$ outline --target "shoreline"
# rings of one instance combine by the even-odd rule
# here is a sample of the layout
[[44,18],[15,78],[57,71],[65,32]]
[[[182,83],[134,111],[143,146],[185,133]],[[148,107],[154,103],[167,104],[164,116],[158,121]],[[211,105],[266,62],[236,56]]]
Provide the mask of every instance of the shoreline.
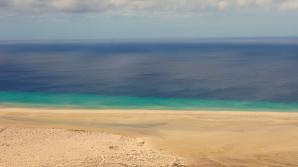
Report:
[[112,108],[106,107],[108,108],[86,108],[82,107],[62,106],[32,105],[7,104],[1,104],[0,102],[0,109],[17,110],[21,112],[21,110],[26,109],[30,109],[32,113],[38,110],[38,112],[48,112],[59,113],[67,111],[72,112],[78,113],[81,112],[87,113],[120,112],[134,112],[139,111],[151,113],[156,113],[154,112],[163,113],[170,113],[174,112],[178,114],[189,113],[189,114],[194,113],[192,114],[201,113],[215,113],[234,114],[238,113],[245,114],[283,114],[283,113],[287,114],[298,114],[298,108],[296,112],[296,110],[285,110],[255,109],[234,109],[222,108],[224,109],[216,108],[218,109],[210,108],[186,109],[176,109],[150,108]]
[[232,111],[240,111],[245,110],[253,112],[259,111],[286,112],[298,112],[298,103],[290,102],[257,101],[249,100],[226,100],[206,99],[184,98],[173,98],[151,97],[116,96],[102,96],[94,94],[51,93],[39,92],[6,92],[0,91],[0,105],[5,106],[4,105],[12,107],[16,106],[28,108],[28,107],[45,108],[43,107],[58,108],[83,109],[97,110],[112,109],[120,109],[133,110],[137,109],[142,110],[176,110],[181,111],[185,110],[192,111],[200,110],[219,111],[225,110]]
[[175,156],[186,158],[189,162],[195,166],[206,165],[212,166],[231,165],[240,165],[255,166],[262,165],[273,166],[276,162],[281,166],[291,163],[297,165],[298,149],[298,113],[292,112],[281,112],[221,111],[197,111],[149,110],[124,110],[112,109],[106,110],[74,109],[30,108],[8,107],[0,106],[0,125],[5,126],[11,126],[19,128],[70,129],[74,129],[108,133],[135,138],[144,139],[149,146],[157,150],[161,149],[166,151]]

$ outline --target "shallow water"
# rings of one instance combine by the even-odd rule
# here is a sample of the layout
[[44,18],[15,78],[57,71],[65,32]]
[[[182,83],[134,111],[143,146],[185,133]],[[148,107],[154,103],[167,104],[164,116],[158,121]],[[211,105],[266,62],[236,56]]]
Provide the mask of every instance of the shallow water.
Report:
[[131,43],[71,43],[13,44],[0,44],[0,103],[5,104],[67,106],[90,108],[141,108],[164,109],[246,109],[255,110],[259,109],[270,110],[298,110],[298,44],[258,43],[230,43],[226,42],[216,43],[193,42],[189,43]]

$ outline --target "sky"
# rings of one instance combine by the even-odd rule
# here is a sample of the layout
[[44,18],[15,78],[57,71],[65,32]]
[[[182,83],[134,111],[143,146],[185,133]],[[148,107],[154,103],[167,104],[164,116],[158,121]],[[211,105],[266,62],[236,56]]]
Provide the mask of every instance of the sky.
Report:
[[240,37],[298,37],[298,0],[0,0],[0,41],[11,40],[52,40],[117,39],[183,39]]

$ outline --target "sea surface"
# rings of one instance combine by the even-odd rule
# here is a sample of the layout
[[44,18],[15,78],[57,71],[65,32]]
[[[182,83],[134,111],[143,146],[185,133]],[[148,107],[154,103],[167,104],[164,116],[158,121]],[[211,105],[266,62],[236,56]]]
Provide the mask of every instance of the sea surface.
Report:
[[185,109],[194,110],[199,109],[222,110],[243,110],[298,111],[298,42],[260,42],[256,41],[248,42],[231,42],[227,41],[199,42],[87,42],[69,42],[0,43],[0,105],[17,105],[63,107],[96,108],[155,109]]

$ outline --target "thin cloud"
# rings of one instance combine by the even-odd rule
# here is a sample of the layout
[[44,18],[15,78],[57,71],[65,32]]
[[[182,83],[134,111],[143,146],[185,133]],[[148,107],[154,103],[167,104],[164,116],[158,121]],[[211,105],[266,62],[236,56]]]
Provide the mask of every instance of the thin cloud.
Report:
[[298,10],[298,0],[289,0],[285,2],[284,2],[281,7],[283,10]]
[[239,10],[246,9],[244,10],[265,9],[287,11],[298,10],[298,0],[0,0],[0,7],[5,9],[6,12],[25,13],[35,12],[46,13],[116,13],[120,14],[129,13],[133,14],[144,13],[176,13],[178,12],[183,13],[196,13],[212,11],[220,11]]
[[9,1],[7,0],[1,0],[0,3],[0,8],[8,7],[9,5]]

